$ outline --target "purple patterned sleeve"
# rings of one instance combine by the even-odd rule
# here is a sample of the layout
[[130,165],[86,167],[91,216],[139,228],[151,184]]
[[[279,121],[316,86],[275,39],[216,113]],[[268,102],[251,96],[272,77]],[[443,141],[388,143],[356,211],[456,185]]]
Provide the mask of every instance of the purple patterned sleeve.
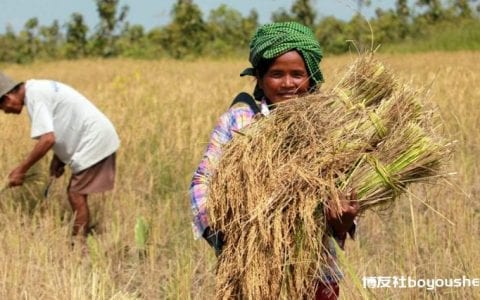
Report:
[[208,225],[208,217],[206,207],[209,179],[215,171],[222,154],[222,146],[231,140],[233,136],[233,131],[240,129],[252,122],[254,114],[249,108],[243,107],[232,108],[221,116],[211,135],[209,144],[198,167],[193,176],[190,188],[191,202],[191,207],[193,214],[193,229],[195,238],[201,237],[205,229]]

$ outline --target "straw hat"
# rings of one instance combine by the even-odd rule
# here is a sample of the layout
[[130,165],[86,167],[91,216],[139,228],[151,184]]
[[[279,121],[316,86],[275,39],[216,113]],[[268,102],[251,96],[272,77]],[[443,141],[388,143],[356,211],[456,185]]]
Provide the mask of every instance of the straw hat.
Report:
[[7,76],[2,72],[0,72],[0,98],[10,91],[17,85],[21,83],[14,80]]

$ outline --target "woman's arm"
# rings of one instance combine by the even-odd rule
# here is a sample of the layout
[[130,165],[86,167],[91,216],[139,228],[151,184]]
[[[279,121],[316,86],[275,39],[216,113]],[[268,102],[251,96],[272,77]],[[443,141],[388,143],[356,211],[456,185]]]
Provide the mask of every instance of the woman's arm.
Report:
[[193,176],[190,188],[191,202],[191,206],[194,217],[193,220],[193,226],[195,237],[198,238],[202,236],[206,228],[209,226],[206,205],[209,181],[210,177],[215,171],[222,155],[222,147],[232,139],[233,135],[233,131],[239,130],[253,121],[254,113],[247,107],[240,107],[238,108],[232,108],[221,116],[211,135],[209,144],[198,167]]

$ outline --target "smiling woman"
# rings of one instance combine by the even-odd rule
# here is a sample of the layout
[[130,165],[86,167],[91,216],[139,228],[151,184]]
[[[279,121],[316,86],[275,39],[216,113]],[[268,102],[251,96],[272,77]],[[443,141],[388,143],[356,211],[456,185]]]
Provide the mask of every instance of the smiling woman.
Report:
[[[324,80],[319,64],[323,56],[322,50],[312,31],[308,28],[295,22],[287,22],[285,23],[277,23],[267,24],[259,28],[253,37],[250,43],[250,53],[249,60],[253,67],[246,68],[240,75],[243,76],[248,75],[257,77],[257,84],[253,94],[256,100],[264,100],[270,105],[272,100],[265,96],[265,92],[260,85],[269,71],[277,73],[275,70],[278,66],[271,70],[272,64],[280,64],[279,60],[283,61],[286,60],[290,63],[296,62],[297,66],[289,66],[297,78],[301,74],[306,76],[309,82],[311,92]],[[294,59],[295,54],[288,54],[284,59],[283,56],[289,52],[297,52],[298,56]]]
[[[291,22],[267,24],[259,28],[252,39],[250,46],[250,60],[252,67],[245,69],[240,76],[248,75],[256,77],[256,86],[254,92],[254,98],[260,102],[260,115],[267,116],[275,109],[275,104],[284,101],[293,101],[300,96],[315,90],[324,79],[319,67],[322,56],[321,48],[312,31],[299,23]],[[253,122],[259,117],[253,108],[249,106],[234,106],[221,116],[211,136],[210,142],[200,164],[193,177],[191,187],[191,198],[194,217],[194,230],[197,237],[204,237],[220,257],[228,245],[229,237],[224,235],[225,228],[212,228],[208,219],[207,202],[211,178],[215,173],[223,153],[223,146],[231,141],[235,133],[240,131]],[[315,294],[315,299],[336,299],[339,292],[336,280],[341,277],[341,273],[336,266],[333,241],[327,246],[332,262],[331,272],[324,278],[313,278],[309,290],[309,295]],[[347,204],[342,209],[343,215],[327,215],[332,236],[336,239],[339,245],[343,245],[346,238],[347,232],[353,232],[355,226],[353,221],[358,211],[358,206]],[[232,292],[230,283],[221,281],[230,277],[218,271],[217,298],[257,298],[246,292],[250,288],[245,286],[237,287]],[[262,295],[269,298],[276,297],[273,295]]]
[[302,57],[297,51],[290,51],[267,63],[265,72],[258,72],[257,78],[259,87],[264,93],[265,98],[269,103],[273,104],[293,98],[306,93],[310,90],[311,86],[309,79],[309,75]]

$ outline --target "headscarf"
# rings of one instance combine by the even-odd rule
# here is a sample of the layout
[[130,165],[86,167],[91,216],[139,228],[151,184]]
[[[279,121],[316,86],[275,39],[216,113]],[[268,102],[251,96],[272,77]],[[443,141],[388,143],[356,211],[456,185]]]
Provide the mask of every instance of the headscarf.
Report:
[[[311,29],[301,24],[294,22],[281,22],[277,23],[272,23],[261,26],[254,35],[250,43],[250,51],[249,60],[253,67],[245,69],[240,75],[242,76],[247,75],[256,76],[255,71],[262,60],[268,60],[273,59],[289,51],[296,50],[301,54],[304,60],[311,79],[316,85],[324,80],[319,64],[323,56],[322,50]],[[264,94],[256,85],[254,95],[257,100]]]

